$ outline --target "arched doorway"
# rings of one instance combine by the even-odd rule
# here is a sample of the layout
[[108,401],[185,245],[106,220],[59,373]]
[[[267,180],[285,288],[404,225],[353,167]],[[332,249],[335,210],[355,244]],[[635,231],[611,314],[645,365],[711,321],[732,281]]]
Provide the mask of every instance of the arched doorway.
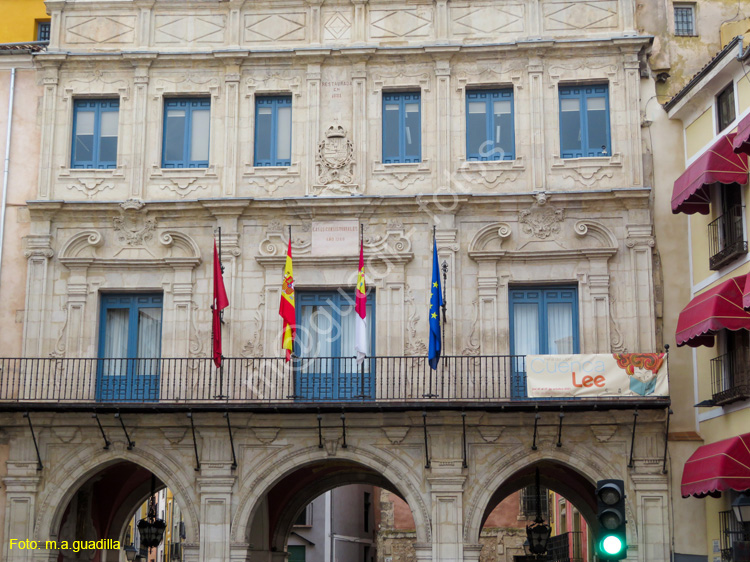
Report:
[[[384,495],[401,498],[400,504],[412,509],[396,485],[375,469],[351,460],[333,459],[314,461],[293,469],[275,483],[262,498],[251,520],[248,535],[252,549],[289,554],[294,561],[326,562],[345,559],[354,562],[373,562],[377,560],[378,531],[380,526],[380,500]],[[326,527],[327,533],[313,528],[317,525]],[[330,543],[320,546],[319,541],[330,539]],[[305,557],[300,556],[304,552],[309,554]]]

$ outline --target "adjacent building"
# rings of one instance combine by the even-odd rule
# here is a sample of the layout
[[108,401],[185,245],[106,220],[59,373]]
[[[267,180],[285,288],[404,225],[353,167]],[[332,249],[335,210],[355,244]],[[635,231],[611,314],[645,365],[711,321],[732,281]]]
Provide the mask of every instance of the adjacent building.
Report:
[[[674,462],[668,455],[669,392],[655,385],[666,378],[664,290],[650,158],[644,155],[645,92],[655,87],[646,64],[652,38],[638,29],[636,2],[531,0],[508,4],[429,0],[245,2],[47,1],[51,33],[48,49],[33,56],[38,87],[39,163],[26,204],[28,231],[22,231],[26,282],[18,338],[0,362],[0,421],[5,433],[3,559],[27,561],[31,553],[9,548],[9,536],[55,541],[71,537],[123,539],[135,511],[149,493],[152,475],[173,494],[185,526],[181,555],[186,562],[240,560],[279,562],[305,544],[296,520],[313,499],[345,484],[394,490],[407,504],[414,523],[412,548],[416,561],[480,560],[483,530],[497,504],[531,484],[538,469],[542,485],[573,502],[584,520],[596,522],[595,482],[606,477],[624,480],[628,497],[629,558],[665,562],[692,548],[671,540],[670,477]],[[564,355],[565,396],[529,395],[527,375],[540,355]],[[367,359],[356,364],[354,295],[361,248],[365,262]],[[229,303],[222,316],[223,361],[217,369],[212,346],[216,243]],[[279,300],[294,291],[297,334],[292,360],[282,354]],[[432,291],[443,290],[441,360],[428,363]],[[60,553],[66,559],[122,560],[122,551]],[[582,373],[594,360],[612,364],[601,379]],[[34,560],[59,558],[55,547],[34,551]],[[355,542],[357,559],[373,557],[359,537]],[[679,381],[675,395],[692,401],[692,389]],[[294,280],[281,276],[291,249]],[[625,381],[600,394],[606,379]]]

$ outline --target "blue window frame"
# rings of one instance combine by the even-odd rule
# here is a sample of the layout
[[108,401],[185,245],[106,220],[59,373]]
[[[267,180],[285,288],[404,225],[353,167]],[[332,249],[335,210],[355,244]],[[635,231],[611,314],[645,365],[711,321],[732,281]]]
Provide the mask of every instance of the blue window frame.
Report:
[[101,305],[99,337],[99,355],[97,374],[97,401],[157,401],[159,394],[162,312],[163,294],[102,294]]
[[255,125],[255,166],[291,166],[291,161],[292,118],[291,120],[292,102],[292,96],[266,96],[256,98]]
[[108,169],[116,168],[118,136],[119,99],[80,99],[74,101],[74,113],[71,158],[71,168]]
[[382,138],[383,150],[383,163],[413,163],[421,161],[421,94],[417,92],[383,93],[383,134]]
[[37,22],[37,41],[45,41],[49,42],[51,33],[51,22],[47,21],[48,22]]
[[[511,354],[521,356],[543,354],[579,354],[579,335],[577,289],[573,286],[551,286],[549,287],[526,287],[512,288],[509,292]],[[527,398],[525,363],[523,357],[515,360],[511,382],[511,397],[516,398]]]
[[472,161],[511,160],[515,159],[514,146],[514,118],[513,95],[512,89],[500,90],[468,90],[466,96],[466,128],[467,160]]
[[559,87],[560,115],[560,130],[561,158],[567,158],[605,156],[611,155],[610,140],[610,126],[608,92],[608,84],[598,85],[564,86]]
[[295,340],[295,353],[299,357],[296,369],[296,399],[302,401],[316,400],[345,401],[374,399],[375,365],[375,320],[374,291],[369,292],[367,298],[366,327],[369,332],[370,353],[361,366],[356,363],[355,341],[356,335],[356,313],[354,309],[354,291],[319,291],[315,292],[297,291],[295,297],[297,320],[297,336]]
[[209,159],[210,117],[210,98],[167,98],[164,102],[164,118],[162,168],[207,168]]

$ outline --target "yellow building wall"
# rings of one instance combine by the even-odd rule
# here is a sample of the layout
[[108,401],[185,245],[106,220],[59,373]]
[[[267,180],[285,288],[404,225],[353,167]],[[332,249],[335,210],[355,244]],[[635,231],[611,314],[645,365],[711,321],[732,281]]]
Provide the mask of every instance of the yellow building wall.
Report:
[[685,128],[686,144],[686,156],[688,159],[695,155],[702,148],[712,140],[714,136],[713,118],[710,106],[705,112],[689,125]]
[[0,0],[0,43],[10,43],[35,41],[37,36],[37,21],[50,21],[46,11],[44,0]]
[[697,213],[689,216],[690,224],[690,232],[692,249],[693,283],[697,284],[713,273],[709,268],[708,227],[709,223],[714,219],[713,214],[703,215]]
[[750,107],[750,77],[745,73],[737,82],[738,103],[739,107],[740,115]]

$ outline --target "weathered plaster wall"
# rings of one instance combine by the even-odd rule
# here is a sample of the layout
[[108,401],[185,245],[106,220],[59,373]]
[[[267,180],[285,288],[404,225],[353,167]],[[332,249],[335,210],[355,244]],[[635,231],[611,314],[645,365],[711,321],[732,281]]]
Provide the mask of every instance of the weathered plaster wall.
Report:
[[0,58],[0,190],[2,186],[2,176],[8,118],[8,104],[11,68],[16,67],[15,90],[5,224],[0,280],[0,323],[4,327],[0,332],[0,348],[4,357],[20,356],[26,286],[26,267],[27,263],[22,240],[29,232],[30,225],[26,201],[35,198],[37,182],[37,164],[40,150],[39,117],[38,107],[42,91],[37,82],[38,77],[32,67],[30,57],[6,56]]

